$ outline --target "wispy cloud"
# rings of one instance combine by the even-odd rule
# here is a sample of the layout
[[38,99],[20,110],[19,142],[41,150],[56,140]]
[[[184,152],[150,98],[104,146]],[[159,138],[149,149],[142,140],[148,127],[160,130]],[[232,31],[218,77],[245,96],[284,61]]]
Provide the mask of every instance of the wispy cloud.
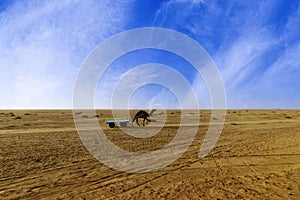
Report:
[[[151,12],[156,9],[156,13],[149,13],[149,17],[154,15],[153,26],[170,28],[188,35],[200,43],[212,57],[220,70],[225,86],[229,107],[242,108],[248,107],[253,108],[300,108],[299,82],[300,66],[298,55],[300,55],[300,5],[299,1],[292,1],[287,4],[285,0],[273,1],[214,1],[192,0],[168,0],[151,7]],[[147,12],[132,10],[139,1],[89,1],[69,0],[61,2],[57,0],[51,1],[15,1],[11,4],[0,8],[0,65],[1,69],[0,78],[0,93],[4,95],[0,99],[0,108],[51,107],[71,107],[72,101],[73,83],[83,60],[93,48],[106,38],[129,27],[133,28],[137,24],[141,25],[144,21],[139,20],[149,21]],[[110,107],[111,99],[111,90],[125,72],[135,66],[149,62],[156,62],[171,66],[184,75],[198,93],[200,106],[209,107],[209,93],[202,78],[183,62],[172,59],[164,54],[146,53],[139,56],[133,55],[111,67],[95,94],[99,100],[98,107]],[[145,107],[171,94],[166,90],[162,90],[148,99]],[[135,98],[143,100],[142,92],[137,92]],[[142,7],[151,5],[145,2]],[[131,11],[138,14],[132,15]]]
[[[114,108],[118,109],[125,108],[150,108],[156,105],[159,105],[164,108],[195,108],[196,104],[193,94],[187,93],[191,87],[189,83],[182,74],[170,67],[159,63],[147,63],[136,66],[125,73],[114,76],[108,72],[109,73],[103,75],[98,87],[95,100],[97,108]],[[112,76],[114,81],[108,79]],[[107,85],[108,82],[111,85]]]
[[0,63],[1,67],[0,80],[1,80],[0,89],[1,96],[0,103],[0,108],[49,107],[72,107],[72,98],[73,84],[79,67],[83,60],[91,50],[103,40],[109,36],[122,30],[126,24],[126,20],[130,17],[128,14],[130,10],[130,2],[92,1],[45,1],[16,1],[1,12],[0,25]]
[[[298,80],[300,65],[297,55],[299,55],[300,34],[299,25],[300,14],[299,9],[299,2],[293,2],[292,4],[286,5],[284,1],[278,1],[274,2],[268,1],[255,2],[251,1],[237,1],[223,2],[207,1],[192,5],[191,1],[167,1],[157,12],[155,20],[155,25],[176,29],[185,33],[199,42],[208,52],[212,56],[218,67],[222,75],[227,93],[229,107],[242,108],[248,107],[257,108],[271,108],[276,107],[281,108],[286,107],[293,108],[300,107],[299,101],[297,102],[300,96],[299,92],[300,84]],[[201,77],[194,79],[194,88],[196,88],[200,96],[205,96],[206,90],[204,86],[199,85]],[[285,94],[284,98],[281,94]]]

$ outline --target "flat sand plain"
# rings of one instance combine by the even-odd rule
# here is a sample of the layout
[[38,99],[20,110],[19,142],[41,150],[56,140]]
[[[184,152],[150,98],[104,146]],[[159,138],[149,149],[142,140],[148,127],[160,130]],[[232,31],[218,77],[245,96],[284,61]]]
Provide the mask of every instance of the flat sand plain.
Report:
[[[217,144],[207,157],[200,160],[197,156],[207,130],[211,111],[205,110],[200,112],[201,119],[198,125],[198,131],[194,141],[185,153],[177,160],[168,166],[153,172],[139,174],[120,172],[110,168],[101,163],[88,152],[82,143],[74,126],[72,111],[68,110],[15,110],[11,111],[5,110],[0,112],[0,199],[300,199],[300,110],[228,110],[225,125]],[[175,135],[180,122],[180,111],[174,110],[169,110],[165,128],[156,136],[144,139],[138,139],[124,134],[120,128],[111,129],[104,123],[105,117],[111,117],[111,110],[98,110],[96,116],[84,116],[88,117],[95,117],[107,135],[115,144],[128,151],[143,152],[152,151],[163,146],[171,140]],[[144,130],[158,123],[154,121],[145,127],[133,127],[137,130]]]

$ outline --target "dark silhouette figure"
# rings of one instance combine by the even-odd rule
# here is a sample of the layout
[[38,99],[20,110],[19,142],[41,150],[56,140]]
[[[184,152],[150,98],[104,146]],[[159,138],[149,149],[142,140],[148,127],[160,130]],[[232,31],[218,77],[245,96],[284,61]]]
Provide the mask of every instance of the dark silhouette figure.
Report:
[[138,119],[141,118],[145,119],[143,121],[143,126],[145,126],[145,120],[148,120],[146,121],[151,122],[151,119],[147,117],[153,116],[152,115],[156,110],[157,109],[152,109],[149,115],[146,111],[142,110],[138,111],[132,120],[132,127],[135,120],[136,122],[140,127],[140,124],[138,123]]

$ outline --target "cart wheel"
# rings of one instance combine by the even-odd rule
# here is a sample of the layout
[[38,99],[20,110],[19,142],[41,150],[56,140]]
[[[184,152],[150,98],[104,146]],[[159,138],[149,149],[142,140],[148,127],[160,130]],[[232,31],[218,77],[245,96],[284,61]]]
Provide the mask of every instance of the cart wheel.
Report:
[[112,128],[114,128],[115,127],[115,123],[109,123],[109,127]]
[[127,127],[127,122],[120,122],[120,126],[123,127]]

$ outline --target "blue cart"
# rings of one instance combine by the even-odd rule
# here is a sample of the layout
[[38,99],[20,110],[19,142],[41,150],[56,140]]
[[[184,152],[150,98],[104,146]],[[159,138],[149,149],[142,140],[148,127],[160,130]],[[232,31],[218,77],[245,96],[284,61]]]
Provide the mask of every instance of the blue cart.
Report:
[[131,121],[132,120],[124,119],[108,119],[104,121],[107,123],[105,124],[108,124],[110,128],[114,128],[117,122],[118,123],[119,123],[121,127],[127,127],[127,123]]

